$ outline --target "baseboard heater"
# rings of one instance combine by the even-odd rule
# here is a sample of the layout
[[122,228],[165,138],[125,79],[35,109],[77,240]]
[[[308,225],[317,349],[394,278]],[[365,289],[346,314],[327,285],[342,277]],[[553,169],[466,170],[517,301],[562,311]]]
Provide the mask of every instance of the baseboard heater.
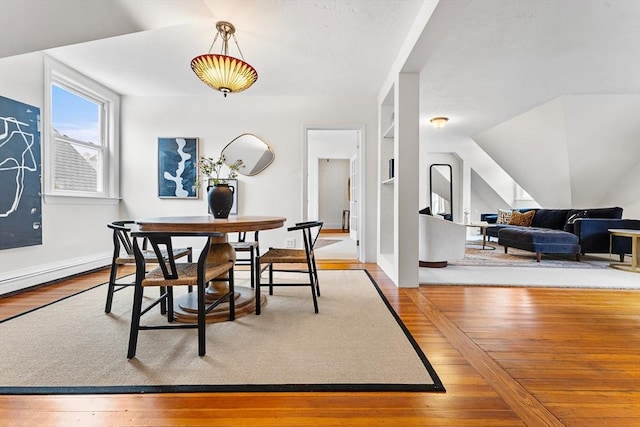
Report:
[[47,264],[44,264],[24,269],[11,271],[0,274],[0,295],[2,295],[29,288],[61,279],[110,265],[111,261],[111,253],[107,252],[84,257],[75,258]]

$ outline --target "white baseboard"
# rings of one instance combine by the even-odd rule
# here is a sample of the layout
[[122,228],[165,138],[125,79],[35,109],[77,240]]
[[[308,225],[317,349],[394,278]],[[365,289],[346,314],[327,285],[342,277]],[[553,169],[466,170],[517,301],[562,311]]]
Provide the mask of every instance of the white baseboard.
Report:
[[16,291],[77,274],[110,265],[112,252],[104,252],[65,260],[18,270],[0,273],[0,295]]

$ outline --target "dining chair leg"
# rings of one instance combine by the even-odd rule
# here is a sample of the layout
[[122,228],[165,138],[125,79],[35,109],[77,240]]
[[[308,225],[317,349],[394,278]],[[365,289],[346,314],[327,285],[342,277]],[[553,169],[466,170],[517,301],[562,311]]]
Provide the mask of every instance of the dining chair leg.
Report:
[[313,275],[315,280],[316,292],[318,297],[321,297],[320,290],[318,275],[317,266],[315,261],[315,257],[313,257],[312,260]]
[[139,331],[142,306],[143,294],[143,287],[136,285],[134,294],[132,311],[131,320],[131,324],[129,342],[127,358],[130,359],[135,357],[136,352],[138,335]]
[[160,311],[162,315],[166,315],[167,313],[167,308],[166,299],[161,297],[167,292],[166,287],[162,286],[159,287],[159,288],[161,300],[160,303]]
[[112,264],[109,278],[108,287],[107,297],[105,307],[105,313],[110,313],[111,311],[113,298],[115,290],[115,286],[117,274],[117,264]]
[[228,273],[229,285],[228,283],[229,291],[229,320],[235,320],[235,285],[234,270],[235,269],[231,268]]
[[205,316],[205,283],[198,283],[197,287],[198,297],[197,295],[198,327],[198,350],[199,356],[204,356],[206,353],[206,340],[205,329],[206,325]]
[[166,297],[162,300],[166,301],[167,311],[167,316],[168,322],[173,322],[175,319],[174,311],[173,294],[173,288],[174,287],[170,286],[166,288]]
[[[190,251],[187,256],[187,262],[191,263],[192,261],[193,263],[193,258],[192,254],[193,252],[192,247],[187,248],[190,250]],[[193,287],[194,286],[190,285],[188,287],[188,291],[190,294],[193,290]]]
[[260,316],[261,310],[261,303],[260,299],[261,299],[260,293],[261,285],[261,274],[262,268],[259,259],[256,259],[257,267],[255,273],[255,314]]
[[273,282],[274,284],[273,277],[273,264],[269,264],[269,295],[273,295]]
[[314,310],[316,314],[319,312],[318,307],[317,295],[316,290],[316,282],[313,267],[312,265],[308,265],[308,269],[309,281],[312,294],[313,302],[314,306]]
[[251,285],[251,289],[255,287],[255,274],[256,264],[255,255],[255,251],[254,247],[250,247],[250,263],[251,277],[250,281]]

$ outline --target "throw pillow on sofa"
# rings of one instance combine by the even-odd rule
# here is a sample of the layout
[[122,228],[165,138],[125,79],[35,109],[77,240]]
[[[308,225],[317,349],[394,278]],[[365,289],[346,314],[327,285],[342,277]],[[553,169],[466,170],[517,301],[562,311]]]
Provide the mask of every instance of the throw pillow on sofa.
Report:
[[498,209],[498,215],[496,223],[499,224],[509,224],[510,219],[512,214],[512,211],[510,210]]
[[531,210],[524,213],[519,212],[514,210],[512,213],[509,221],[509,225],[521,226],[530,227],[535,214],[535,210]]
[[572,214],[567,220],[566,224],[574,224],[575,221],[580,218],[588,218],[589,214],[588,210],[584,210],[584,211],[577,213]]
[[573,233],[574,231],[574,224],[577,219],[583,218],[587,218],[589,217],[589,213],[588,209],[583,211],[579,212],[573,214],[569,216],[564,227],[564,231]]

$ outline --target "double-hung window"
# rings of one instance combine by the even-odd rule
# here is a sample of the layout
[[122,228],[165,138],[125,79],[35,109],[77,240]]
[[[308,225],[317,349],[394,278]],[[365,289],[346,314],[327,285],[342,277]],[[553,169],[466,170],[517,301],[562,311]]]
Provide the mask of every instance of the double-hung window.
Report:
[[119,95],[73,70],[47,57],[45,64],[45,77],[46,85],[45,104],[46,108],[44,132],[45,136],[45,162],[46,166],[45,185],[45,195],[99,199],[118,199],[118,163]]

